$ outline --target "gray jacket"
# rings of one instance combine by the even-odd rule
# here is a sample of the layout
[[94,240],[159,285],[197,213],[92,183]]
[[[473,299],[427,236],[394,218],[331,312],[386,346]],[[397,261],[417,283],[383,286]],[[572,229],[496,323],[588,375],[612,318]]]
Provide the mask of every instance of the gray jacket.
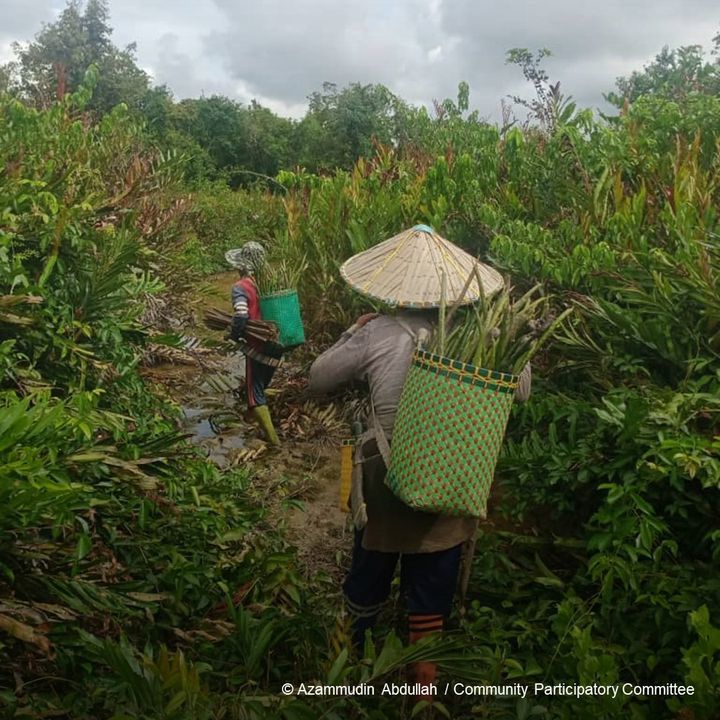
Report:
[[[427,318],[417,313],[405,312],[396,317],[382,316],[372,320],[361,328],[354,326],[344,333],[336,344],[316,359],[310,370],[309,391],[313,394],[326,394],[353,380],[368,381],[377,419],[387,437],[391,440],[396,411],[418,336],[433,329]],[[384,484],[385,468],[374,441],[367,443],[363,475],[363,494],[367,509],[367,522],[363,535],[363,548],[385,552],[419,553],[444,550],[467,540],[475,531],[476,519],[443,516],[414,510],[398,499]],[[523,371],[515,399],[526,400],[530,393],[531,373],[529,364]]]

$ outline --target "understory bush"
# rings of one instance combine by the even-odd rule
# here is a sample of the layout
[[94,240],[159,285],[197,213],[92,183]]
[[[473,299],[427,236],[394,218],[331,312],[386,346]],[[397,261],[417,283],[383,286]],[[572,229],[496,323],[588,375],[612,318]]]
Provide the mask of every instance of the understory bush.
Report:
[[328,339],[368,305],[344,285],[336,269],[345,259],[415,223],[424,222],[502,269],[520,290],[540,282],[574,312],[566,330],[537,360],[533,398],[514,412],[499,469],[497,510],[515,530],[503,533],[485,529],[472,574],[469,608],[461,624],[471,646],[491,647],[501,658],[498,679],[522,682],[692,684],[697,692],[683,699],[633,695],[615,703],[604,698],[550,698],[525,706],[496,699],[481,706],[485,717],[676,717],[714,718],[718,711],[720,592],[718,585],[720,486],[718,394],[720,390],[719,226],[720,195],[719,100],[698,95],[682,105],[660,98],[640,98],[611,123],[597,122],[585,113],[570,114],[550,132],[517,129],[474,135],[475,150],[434,154],[419,141],[411,153],[381,147],[373,158],[360,160],[353,170],[326,177],[284,172],[277,177],[289,191],[284,198],[288,226],[279,255],[308,262],[307,280],[300,289],[311,324]]
[[[154,392],[137,367],[150,332],[140,321],[148,299],[157,293],[181,290],[188,284],[186,232],[193,211],[182,185],[183,157],[154,150],[120,107],[96,123],[83,111],[96,77],[91,68],[80,91],[39,112],[7,97],[0,100],[0,265],[0,699],[3,717],[136,718],[146,720],[195,720],[199,718],[335,718],[366,714],[366,704],[352,697],[304,698],[280,693],[283,682],[380,682],[388,676],[399,680],[410,662],[431,658],[458,676],[477,679],[488,653],[468,647],[460,639],[440,644],[436,639],[408,648],[392,632],[377,650],[369,644],[362,660],[349,654],[347,621],[338,612],[338,590],[325,576],[305,577],[299,572],[294,549],[284,540],[284,504],[272,518],[249,468],[221,472],[184,441],[177,407]],[[379,717],[392,716],[398,708],[396,698],[380,698],[372,711]],[[270,228],[275,199],[257,195]]]
[[[719,448],[720,406],[719,99],[690,94],[684,103],[642,96],[609,123],[568,108],[551,128],[487,127],[442,117],[419,127],[413,146],[381,147],[350,169],[318,177],[299,168],[279,173],[274,192],[204,186],[189,196],[182,183],[184,157],[154,150],[121,107],[95,122],[82,111],[93,82],[92,70],[83,89],[41,112],[5,98],[0,101],[0,350],[0,695],[10,717],[235,718],[395,717],[411,708],[394,699],[282,697],[281,682],[353,682],[398,677],[413,659],[437,658],[445,679],[503,683],[693,684],[696,694],[681,699],[658,696],[445,699],[437,710],[459,718],[714,718],[720,709]],[[222,267],[223,251],[252,238],[267,243],[272,259],[305,268],[299,290],[313,342],[328,342],[368,304],[345,286],[337,270],[345,259],[417,222],[424,222],[507,273],[518,292],[540,283],[574,312],[563,333],[535,361],[533,397],[514,410],[498,472],[494,514],[481,529],[465,610],[446,639],[406,648],[393,633],[359,659],[350,653],[335,586],[299,575],[293,553],[254,495],[250,470],[221,473],[183,444],[174,407],[152,394],[136,368],[148,332],[139,321],[147,297]]]
[[90,70],[83,88],[46,111],[36,111],[8,98],[0,102],[0,266],[0,500],[0,696],[6,717],[81,717],[204,718],[238,691],[293,676],[299,667],[313,668],[313,649],[324,642],[324,625],[298,612],[308,590],[294,568],[293,555],[252,495],[248,471],[221,473],[186,444],[179,429],[177,408],[149,392],[137,369],[147,331],[139,322],[145,297],[173,283],[175,253],[186,206],[179,197],[182,158],[164,156],[144,146],[141,129],[128,122],[121,107],[95,125],[82,112],[95,78]]

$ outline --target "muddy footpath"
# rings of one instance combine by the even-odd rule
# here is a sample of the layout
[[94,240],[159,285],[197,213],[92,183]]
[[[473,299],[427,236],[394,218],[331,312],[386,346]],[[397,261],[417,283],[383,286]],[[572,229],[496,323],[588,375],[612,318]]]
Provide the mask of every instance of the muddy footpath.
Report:
[[245,467],[253,474],[253,485],[286,525],[288,541],[296,547],[301,565],[308,575],[321,570],[339,579],[344,559],[350,548],[352,531],[348,515],[340,510],[340,447],[342,439],[348,436],[353,408],[340,401],[319,401],[308,397],[305,388],[309,359],[296,350],[277,371],[268,391],[268,403],[281,443],[277,449],[264,442],[261,430],[252,422],[245,420],[244,377],[245,357],[222,340],[222,333],[205,328],[201,316],[210,306],[227,310],[229,289],[236,278],[235,273],[223,273],[209,278],[193,302],[191,318],[174,331],[184,335],[185,347],[174,351],[158,350],[142,372],[147,379],[162,386],[175,403],[182,409],[184,430],[190,441],[221,469]]

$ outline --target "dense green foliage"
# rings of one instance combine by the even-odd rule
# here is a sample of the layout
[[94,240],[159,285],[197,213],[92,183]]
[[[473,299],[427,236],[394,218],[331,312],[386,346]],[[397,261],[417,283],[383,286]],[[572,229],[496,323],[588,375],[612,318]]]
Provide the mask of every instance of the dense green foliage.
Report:
[[[506,678],[562,678],[587,684],[623,681],[644,685],[686,681],[697,686],[697,695],[686,704],[697,718],[714,718],[718,707],[719,538],[716,520],[720,511],[718,442],[720,374],[719,238],[720,98],[699,94],[680,104],[664,98],[642,97],[611,125],[596,122],[585,112],[558,119],[553,133],[466,129],[475,139],[472,151],[437,155],[380,150],[373,158],[359,161],[352,172],[325,177],[285,172],[278,177],[286,187],[287,235],[276,246],[277,257],[305,259],[310,265],[302,291],[309,317],[348,321],[363,305],[338,278],[337,267],[342,260],[413,222],[429,222],[443,234],[491,256],[521,287],[541,282],[575,310],[575,321],[542,359],[534,400],[516,411],[500,472],[504,513],[532,533],[486,534],[473,578],[474,599],[464,627],[478,644],[490,641],[507,660]],[[622,705],[585,698],[550,702],[551,717],[649,717],[679,709],[683,702],[625,697]]]
[[[110,45],[105,4],[93,1],[83,12],[74,3],[20,55],[21,67],[4,74],[13,92],[0,98],[0,695],[9,717],[234,718],[398,717],[397,699],[297,699],[279,694],[281,682],[375,680],[399,673],[413,658],[438,657],[447,678],[488,682],[691,683],[697,692],[685,701],[648,697],[447,701],[454,717],[523,718],[716,718],[720,707],[720,443],[720,105],[716,66],[687,50],[664,54],[644,72],[620,83],[623,111],[605,122],[577,109],[539,69],[539,57],[519,49],[509,55],[536,89],[529,125],[490,126],[470,112],[467,85],[431,112],[407,106],[380,86],[325,87],[299,124],[221,97],[177,102],[135,73],[133,59]],[[307,268],[299,287],[309,328],[317,342],[329,341],[367,305],[341,282],[337,268],[347,257],[418,221],[503,268],[520,291],[540,283],[558,299],[555,311],[574,308],[567,331],[537,358],[532,400],[514,411],[500,468],[494,517],[506,530],[487,525],[481,533],[465,614],[453,620],[457,632],[439,646],[404,647],[392,633],[361,661],[347,653],[345,629],[336,621],[339,591],[324,578],[301,578],[272,505],[284,485],[259,488],[248,471],[220,472],[183,443],[176,408],[148,387],[137,368],[149,331],[139,320],[149,298],[221,267],[223,251],[259,237],[276,260]],[[678,92],[680,76],[703,81],[691,92]],[[59,57],[67,90],[56,103]],[[273,177],[252,185],[253,172]]]
[[46,107],[59,97],[78,88],[88,67],[93,64],[100,69],[100,80],[92,96],[88,100],[88,107],[105,114],[121,102],[132,108],[140,108],[149,86],[149,77],[136,64],[133,45],[120,49],[111,42],[107,0],[88,0],[84,10],[79,0],[70,0],[56,22],[45,26],[34,41],[25,46],[17,46],[17,63],[8,66],[10,85],[21,96],[42,107]]
[[[92,127],[79,111],[91,96],[89,85],[47,111],[34,111],[11,99],[0,104],[0,156],[6,170],[0,183],[0,276],[5,295],[0,296],[0,346],[4,377],[0,391],[0,482],[2,542],[0,558],[2,698],[6,705],[36,716],[70,707],[74,716],[206,717],[209,710],[201,643],[187,632],[199,632],[198,620],[239,593],[250,602],[277,608],[261,615],[264,621],[301,601],[289,569],[277,570],[283,548],[275,535],[263,533],[263,514],[248,497],[248,477],[239,473],[222,477],[182,443],[173,406],[149,396],[136,368],[145,332],[138,322],[144,295],[161,289],[148,270],[159,250],[169,247],[179,212],[176,202],[163,207],[162,194],[177,188],[177,161],[141,150],[136,129],[119,109]],[[209,618],[203,634],[210,646],[229,633]],[[51,676],[27,691],[11,682],[13,672],[17,678]],[[239,611],[229,622],[254,624]],[[255,658],[244,683],[259,672]],[[293,637],[291,618],[280,637]],[[194,646],[193,659],[183,655],[183,646]],[[115,675],[112,684],[102,680],[105,671]],[[233,652],[243,653],[239,634]],[[301,639],[292,644],[301,653]],[[243,667],[239,655],[232,665]]]
[[[258,488],[247,470],[222,473],[185,443],[179,428],[177,408],[150,389],[137,370],[148,331],[139,320],[148,298],[170,287],[177,289],[192,275],[187,264],[179,281],[177,264],[191,261],[193,244],[180,229],[194,223],[181,182],[183,159],[146,147],[143,131],[121,106],[95,124],[85,111],[98,73],[91,67],[78,91],[45,110],[37,110],[9,97],[0,98],[0,209],[0,362],[3,370],[0,392],[0,694],[4,717],[68,715],[79,718],[286,718],[343,717],[356,701],[333,698],[310,703],[277,692],[284,681],[373,681],[400,674],[412,660],[435,658],[459,677],[480,680],[480,668],[493,658],[458,641],[440,646],[434,641],[407,648],[391,633],[379,652],[369,645],[363,662],[348,656],[346,627],[337,618],[337,589],[322,578],[302,579],[282,535],[286,479]],[[380,701],[392,715],[395,700]],[[255,223],[271,222],[252,212]]]
[[[698,45],[692,45],[671,50],[666,46],[643,71],[635,71],[627,78],[619,78],[617,82],[618,92],[608,94],[608,99],[620,108],[626,100],[632,102],[644,95],[657,95],[674,100],[682,100],[693,94],[700,93],[718,96],[720,92],[720,62],[708,62],[702,47]],[[711,54],[717,56],[720,49],[720,33],[713,40],[714,46]]]

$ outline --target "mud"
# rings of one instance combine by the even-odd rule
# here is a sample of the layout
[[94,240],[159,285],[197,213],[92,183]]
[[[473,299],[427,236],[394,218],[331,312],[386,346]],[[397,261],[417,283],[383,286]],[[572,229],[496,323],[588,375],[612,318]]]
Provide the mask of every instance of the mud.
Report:
[[[264,440],[258,427],[244,419],[246,407],[243,401],[244,359],[240,353],[224,353],[219,350],[196,365],[159,364],[145,370],[145,374],[155,382],[162,384],[171,398],[182,408],[184,429],[190,442],[204,451],[208,459],[222,469],[245,467],[250,469],[271,513],[282,512],[278,520],[286,525],[288,542],[296,547],[301,564],[308,574],[323,571],[339,579],[351,541],[347,515],[339,509],[340,439],[350,431],[341,406],[313,402],[304,395],[304,371],[292,359],[277,371],[268,393],[270,410],[281,441],[281,448],[272,448]],[[207,307],[226,307],[229,288],[236,277],[234,273],[224,273],[210,279],[194,304],[197,325],[184,331],[210,344],[221,342],[222,334],[203,327],[200,318]],[[283,501],[288,499],[298,500],[289,510]]]

